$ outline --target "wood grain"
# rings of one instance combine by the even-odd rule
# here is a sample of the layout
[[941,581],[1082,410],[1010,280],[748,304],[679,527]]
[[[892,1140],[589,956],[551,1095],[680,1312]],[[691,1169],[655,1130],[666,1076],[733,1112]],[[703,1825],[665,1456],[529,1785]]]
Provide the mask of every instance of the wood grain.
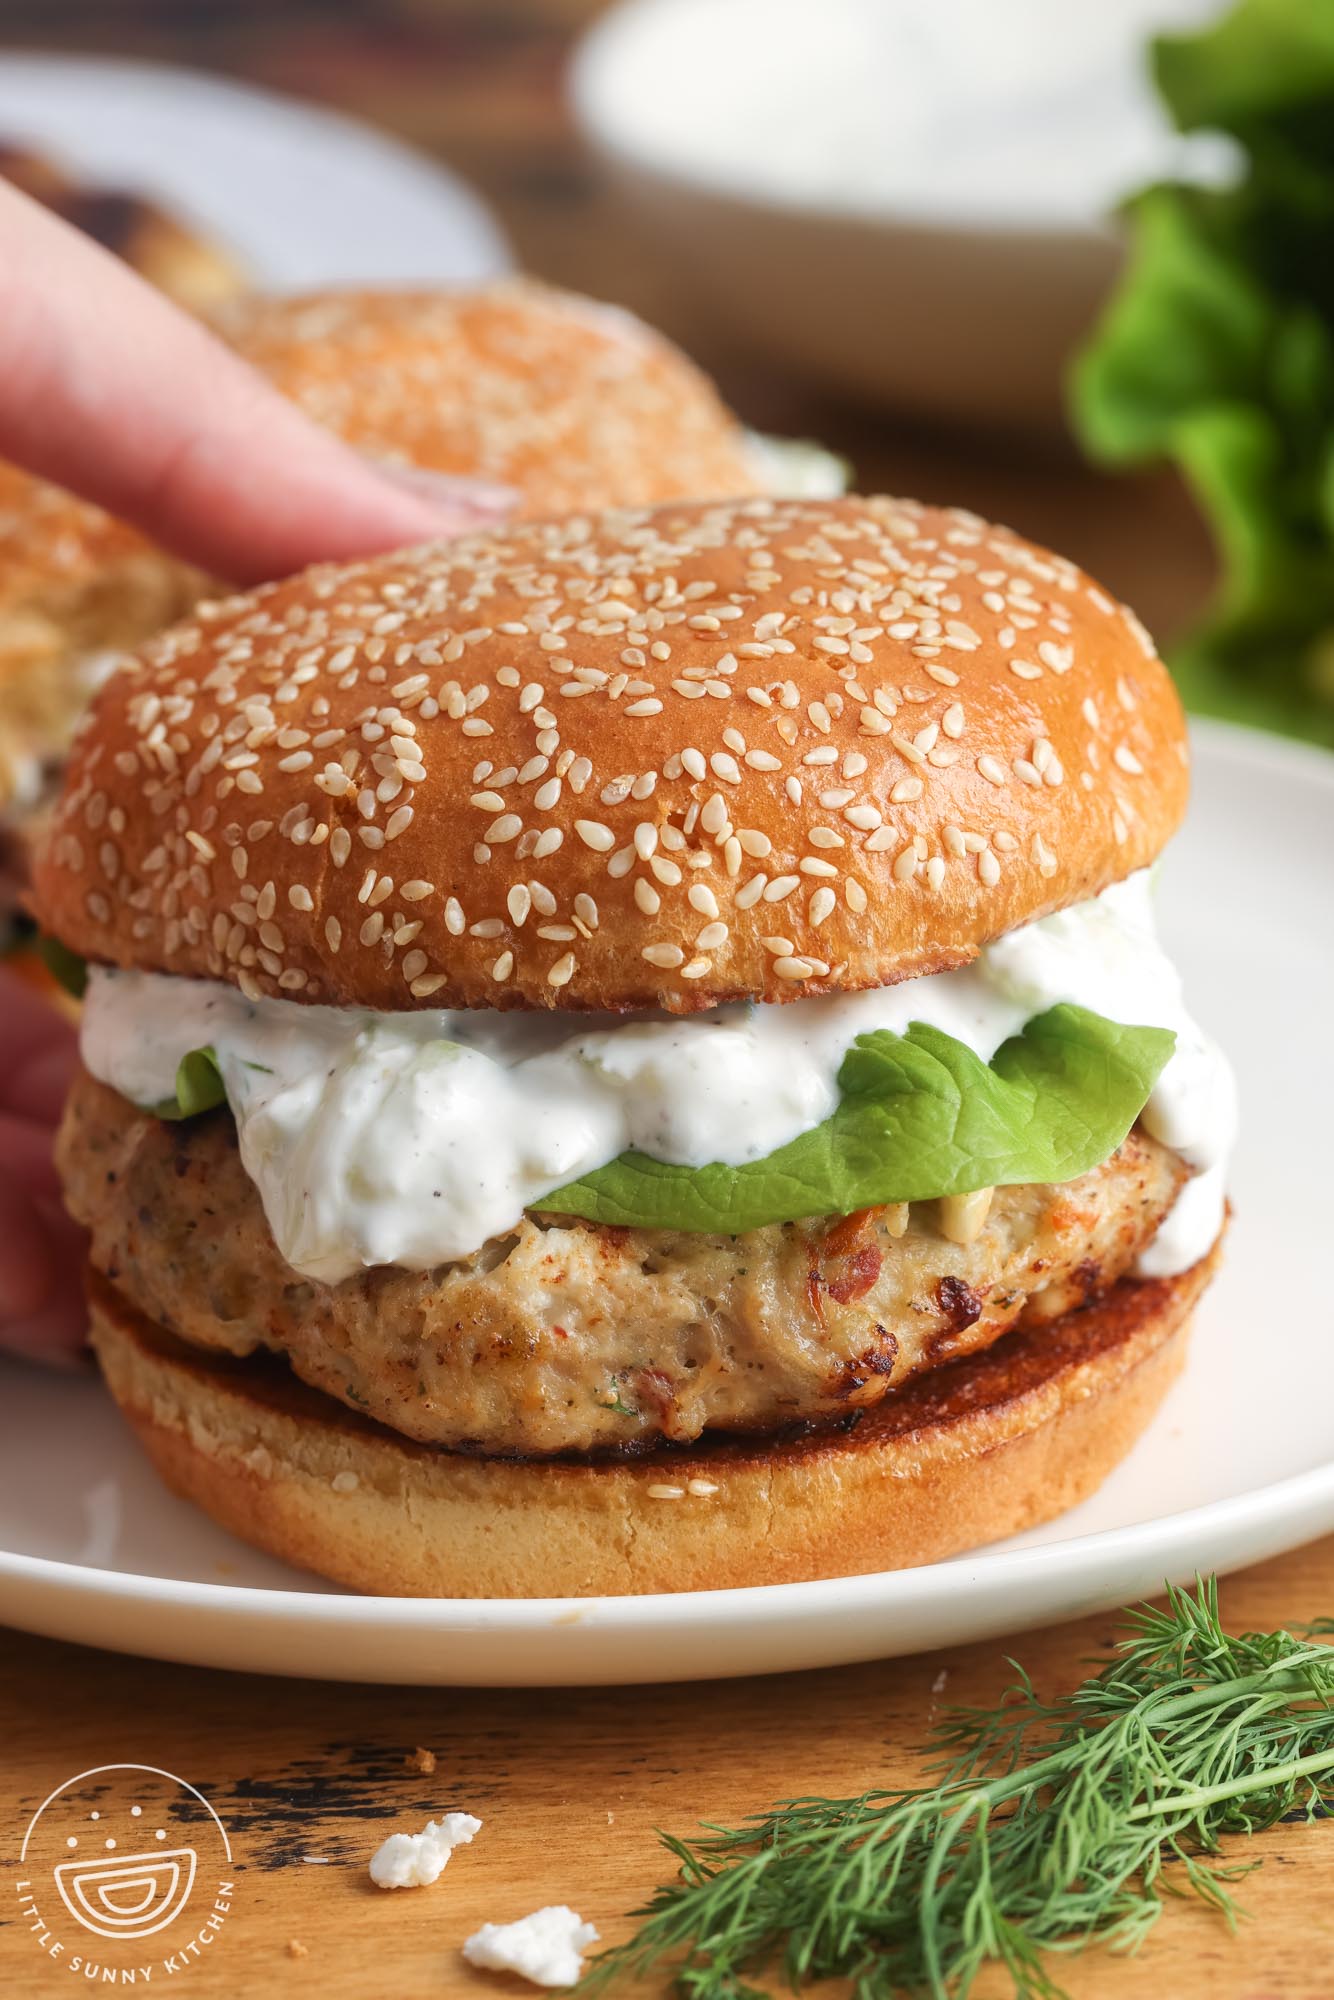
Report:
[[[274,1993],[400,2000],[483,1992],[498,1982],[465,1967],[457,1947],[476,1925],[567,1900],[613,1940],[626,1932],[626,1914],[670,1873],[653,1829],[689,1831],[702,1816],[732,1820],[790,1792],[846,1792],[907,1778],[917,1769],[912,1749],[939,1701],[992,1702],[1007,1680],[1000,1644],[836,1671],[683,1687],[547,1692],[383,1689],[259,1679],[147,1664],[11,1634],[0,1637],[0,1715],[5,1741],[0,1794],[0,1993],[45,1996],[80,1990],[64,1967],[46,1962],[17,1918],[13,1864],[24,1824],[51,1787],[90,1765],[120,1761],[160,1764],[201,1788],[229,1828],[238,1861],[233,1909],[214,1955],[170,1983],[192,1995],[242,2000]],[[1065,1963],[1069,1990],[1081,2000],[1209,1994],[1211,2000],[1314,2000],[1329,1994],[1334,1937],[1334,1831],[1290,1825],[1254,1844],[1266,1864],[1241,1890],[1250,1918],[1233,1941],[1219,1921],[1188,1905],[1171,1906],[1146,1951],[1130,1962],[1092,1954]],[[1334,1539],[1227,1581],[1222,1602],[1231,1627],[1268,1627],[1334,1610]],[[455,1806],[477,1812],[484,1830],[432,1888],[389,1893],[371,1886],[365,1864],[381,1838]],[[1073,1684],[1114,1623],[1100,1617],[1021,1636],[1011,1644],[1046,1694]],[[436,1753],[434,1777],[410,1768],[417,1745]]]

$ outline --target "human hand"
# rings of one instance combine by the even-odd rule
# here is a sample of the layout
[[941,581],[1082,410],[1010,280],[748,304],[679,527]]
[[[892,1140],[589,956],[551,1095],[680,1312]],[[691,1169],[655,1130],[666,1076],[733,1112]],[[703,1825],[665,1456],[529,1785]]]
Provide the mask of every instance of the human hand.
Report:
[[0,455],[130,521],[157,542],[210,574],[241,585],[291,573],[314,561],[346,559],[474,528],[505,515],[514,495],[488,484],[381,469],[311,421],[196,321],[172,305],[124,265],[21,194],[0,184]]
[[[241,584],[290,573],[316,560],[343,559],[467,530],[505,514],[514,496],[486,485],[384,472],[311,422],[197,322],[180,312],[118,261],[20,194],[0,184],[0,455],[126,518],[161,545],[214,576]],[[82,1239],[61,1206],[51,1147],[76,1049],[73,1031],[61,1015],[10,973],[0,972],[0,1348],[58,1363],[72,1364],[86,1337],[81,1295]]]
[[83,1236],[64,1211],[52,1157],[52,1145],[77,1051],[75,1029],[47,999],[11,971],[0,969],[0,1349],[56,1365],[73,1365],[86,1341],[86,1317],[82,1300]]

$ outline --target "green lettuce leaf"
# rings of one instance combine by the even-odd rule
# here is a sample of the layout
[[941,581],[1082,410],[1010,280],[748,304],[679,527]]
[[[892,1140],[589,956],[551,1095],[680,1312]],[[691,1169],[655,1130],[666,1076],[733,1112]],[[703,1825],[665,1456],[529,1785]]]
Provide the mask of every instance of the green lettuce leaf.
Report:
[[226,1095],[215,1052],[210,1045],[187,1052],[182,1058],[176,1072],[174,1096],[150,1107],[156,1116],[170,1120],[187,1119],[226,1103]]
[[87,985],[87,963],[83,957],[52,936],[39,934],[36,947],[39,956],[48,971],[58,984],[75,999],[83,999]]
[[1036,1017],[998,1050],[990,1067],[960,1042],[920,1022],[901,1036],[884,1030],[857,1038],[838,1076],[843,1100],[829,1120],[760,1161],[738,1167],[716,1164],[697,1169],[669,1165],[632,1151],[533,1205],[546,1212],[576,1215],[605,1224],[730,1234],[812,1215],[846,1214],[870,1205],[962,1193],[995,1184],[1067,1181],[1107,1159],[1127,1134],[1175,1044],[1171,1031],[1120,1025],[1079,1007],[1059,1005]]
[[1245,0],[1203,33],[1165,38],[1154,44],[1154,76],[1179,127],[1225,133],[1241,148],[1244,169],[1234,185],[1216,189],[1170,183],[1147,191],[1126,209],[1131,247],[1121,283],[1071,376],[1071,409],[1075,427],[1091,457],[1114,467],[1168,457],[1180,467],[1213,531],[1223,572],[1214,603],[1169,657],[1188,707],[1334,744],[1334,202],[1334,0]]

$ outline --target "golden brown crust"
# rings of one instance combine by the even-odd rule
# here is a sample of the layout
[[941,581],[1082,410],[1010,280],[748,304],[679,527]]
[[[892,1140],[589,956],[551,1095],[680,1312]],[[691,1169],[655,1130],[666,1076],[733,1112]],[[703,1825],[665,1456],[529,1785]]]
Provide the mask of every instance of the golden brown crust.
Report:
[[482,288],[455,292],[351,292],[239,300],[215,321],[230,344],[315,420],[367,453],[435,471],[493,479],[516,490],[520,514],[535,516],[700,495],[754,493],[764,484],[742,427],[726,408],[707,376],[663,336],[620,309],[517,277]]
[[967,962],[989,938],[1090,895],[1152,861],[1181,818],[1187,793],[1186,738],[1178,698],[1139,626],[1073,566],[971,516],[890,499],[707,502],[520,526],[342,569],[324,568],[222,605],[165,635],[103,692],[77,753],[35,884],[43,924],[89,958],[179,974],[229,978],[248,992],[381,1008],[463,1005],[691,1010],[725,1001],[855,989]]
[[92,1338],[111,1390],[167,1484],[229,1529],[274,1555],[368,1593],[442,1597],[549,1597],[712,1589],[850,1575],[923,1564],[1001,1538],[1065,1511],[1091,1493],[1133,1445],[1183,1362],[1190,1313],[1216,1267],[1217,1249],[1179,1279],[1120,1283],[1105,1301],[922,1377],[846,1431],[699,1445],[628,1462],[532,1464],[465,1458],[408,1442],[263,1365],[206,1359],[157,1332],[98,1278],[91,1279]]

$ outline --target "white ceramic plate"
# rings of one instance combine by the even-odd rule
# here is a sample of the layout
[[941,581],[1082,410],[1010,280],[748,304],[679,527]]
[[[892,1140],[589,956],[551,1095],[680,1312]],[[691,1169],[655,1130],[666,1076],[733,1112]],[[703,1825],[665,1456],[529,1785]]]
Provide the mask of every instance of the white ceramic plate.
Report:
[[0,139],[40,149],[92,181],[150,196],[230,249],[259,288],[285,291],[339,284],[472,283],[495,275],[511,264],[504,240],[482,203],[456,177],[406,146],[351,118],[287,97],[183,69],[100,58],[6,55],[0,59]]
[[535,1685],[700,1678],[825,1665],[949,1645],[1117,1605],[1202,1569],[1235,1569],[1334,1528],[1334,1348],[1328,1303],[1334,1072],[1327,1050],[1334,969],[1334,758],[1215,725],[1197,731],[1196,792],[1190,820],[1162,872],[1162,922],[1200,1014],[1234,1056],[1242,1088],[1243,1136],[1232,1189],[1237,1212],[1222,1276],[1200,1309],[1189,1367],[1138,1448],[1095,1498],[1064,1519],[991,1549],[927,1568],[835,1581],[677,1596],[528,1602],[387,1600],[345,1596],[247,1550],[160,1489],[98,1387],[8,1365],[0,1380],[0,1619],[49,1635],[167,1659],[257,1671],[388,1682]]

